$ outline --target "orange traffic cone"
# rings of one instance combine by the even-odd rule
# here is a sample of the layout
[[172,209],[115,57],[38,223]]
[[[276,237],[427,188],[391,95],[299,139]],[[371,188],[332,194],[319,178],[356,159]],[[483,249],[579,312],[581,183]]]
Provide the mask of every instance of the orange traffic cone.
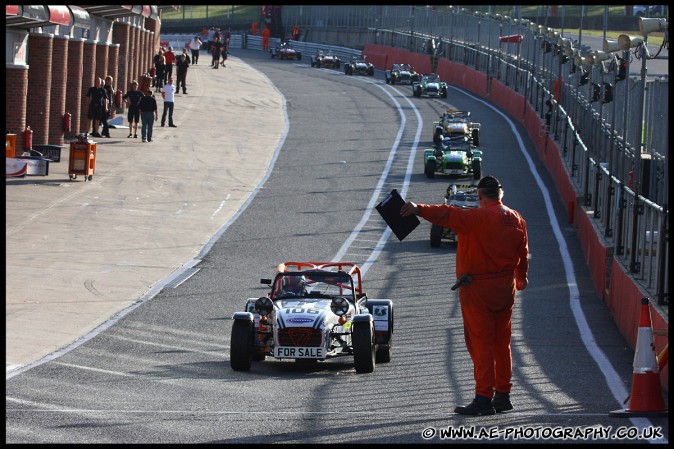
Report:
[[647,417],[668,416],[668,410],[665,405],[661,389],[657,357],[655,351],[649,304],[648,298],[641,298],[641,308],[635,356],[633,364],[632,392],[625,402],[629,402],[627,408],[609,412],[609,416],[616,417]]

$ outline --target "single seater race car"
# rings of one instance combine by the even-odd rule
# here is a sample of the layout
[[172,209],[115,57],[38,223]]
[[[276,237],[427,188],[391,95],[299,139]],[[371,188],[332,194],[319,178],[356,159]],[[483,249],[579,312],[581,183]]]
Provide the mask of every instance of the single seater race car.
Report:
[[[446,192],[444,203],[453,206],[463,208],[475,208],[479,207],[477,196],[477,184],[450,184]],[[433,224],[430,231],[430,247],[440,247],[443,240],[449,240],[453,242],[458,242],[458,236],[451,228]]]
[[447,109],[445,113],[440,116],[440,120],[433,123],[433,141],[436,145],[444,140],[445,136],[453,139],[458,138],[468,138],[473,146],[480,146],[480,123],[471,122],[469,118],[471,114],[469,111],[459,111],[451,109]]
[[319,68],[334,68],[339,69],[341,66],[341,60],[335,55],[329,52],[327,53],[320,49],[315,56],[311,58],[311,66]]
[[364,56],[361,57],[353,56],[349,63],[345,64],[344,69],[346,75],[361,75],[374,76],[374,65],[367,61],[367,58]]
[[289,42],[282,42],[274,48],[270,50],[271,58],[301,60],[302,56],[300,51],[296,50]]
[[418,82],[413,82],[412,85],[413,95],[416,97],[426,96],[431,97],[438,97],[447,98],[448,92],[447,84],[445,82],[441,81],[439,75],[435,74],[423,74]]
[[477,149],[473,148],[469,140],[463,137],[454,139],[445,137],[442,143],[438,144],[433,148],[424,150],[424,172],[428,178],[434,178],[436,174],[440,174],[449,175],[455,177],[471,176],[475,179],[480,179],[481,175],[482,151]]
[[266,296],[246,299],[244,311],[234,313],[231,337],[230,362],[232,369],[239,371],[249,371],[253,361],[262,361],[266,358],[320,361],[339,356],[352,356],[356,373],[374,372],[375,364],[390,362],[393,327],[393,302],[388,299],[371,299],[363,292],[361,273],[358,266],[350,262],[286,262],[279,264],[274,279],[261,279],[261,283],[271,285],[271,290]]
[[391,70],[385,70],[385,80],[387,84],[412,84],[412,82],[419,81],[420,75],[415,71],[411,65],[407,64],[392,64]]

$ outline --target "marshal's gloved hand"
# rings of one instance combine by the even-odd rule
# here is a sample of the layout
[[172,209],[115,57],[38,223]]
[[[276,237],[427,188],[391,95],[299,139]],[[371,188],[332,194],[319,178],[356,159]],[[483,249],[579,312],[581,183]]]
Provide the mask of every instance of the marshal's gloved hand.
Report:
[[521,279],[516,279],[516,289],[519,291],[523,290],[527,287],[528,283],[528,281],[526,277],[525,277]]

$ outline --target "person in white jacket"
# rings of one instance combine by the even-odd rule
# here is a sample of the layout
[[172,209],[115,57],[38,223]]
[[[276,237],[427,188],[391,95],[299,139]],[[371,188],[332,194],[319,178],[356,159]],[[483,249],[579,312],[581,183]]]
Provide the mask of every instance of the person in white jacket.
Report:
[[193,39],[189,42],[189,47],[191,51],[192,57],[191,64],[195,65],[198,63],[199,53],[200,50],[202,45],[202,41],[200,39],[198,35],[195,35]]

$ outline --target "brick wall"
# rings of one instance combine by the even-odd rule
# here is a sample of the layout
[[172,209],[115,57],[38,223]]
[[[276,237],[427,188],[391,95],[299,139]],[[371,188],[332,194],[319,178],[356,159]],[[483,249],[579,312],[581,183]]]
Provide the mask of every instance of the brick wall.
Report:
[[66,106],[65,101],[66,97],[67,75],[69,40],[67,36],[55,36],[53,42],[51,87],[50,100],[49,127],[48,137],[45,143],[52,145],[63,145],[64,141],[63,118]]
[[84,44],[82,66],[82,82],[81,91],[79,95],[81,99],[80,128],[79,133],[91,132],[92,128],[91,122],[86,115],[88,115],[89,99],[86,95],[89,88],[94,86],[94,81],[96,66],[96,56],[97,46],[95,42],[91,41],[86,41]]
[[[120,22],[115,22],[113,25],[113,42],[118,43],[119,46],[117,62],[118,66],[117,75],[116,87],[124,93],[129,90],[130,79],[129,70],[130,27],[128,23]],[[121,110],[122,114],[126,109],[124,102],[122,102]]]
[[5,99],[6,107],[6,131],[17,135],[16,144],[16,154],[20,155],[23,151],[23,141],[24,131],[26,127],[26,115],[28,84],[28,75],[29,71],[28,66],[12,66],[6,68],[6,95]]
[[33,132],[33,144],[46,144],[48,137],[50,106],[53,44],[54,38],[52,34],[42,34],[30,33],[28,43],[29,52],[27,57],[30,73],[28,84],[26,122]]
[[82,116],[81,118],[82,108],[83,70],[84,39],[78,38],[76,39],[70,39],[68,45],[67,76],[66,99],[65,110],[71,114],[71,132],[65,136],[69,137],[78,134],[81,130]]

